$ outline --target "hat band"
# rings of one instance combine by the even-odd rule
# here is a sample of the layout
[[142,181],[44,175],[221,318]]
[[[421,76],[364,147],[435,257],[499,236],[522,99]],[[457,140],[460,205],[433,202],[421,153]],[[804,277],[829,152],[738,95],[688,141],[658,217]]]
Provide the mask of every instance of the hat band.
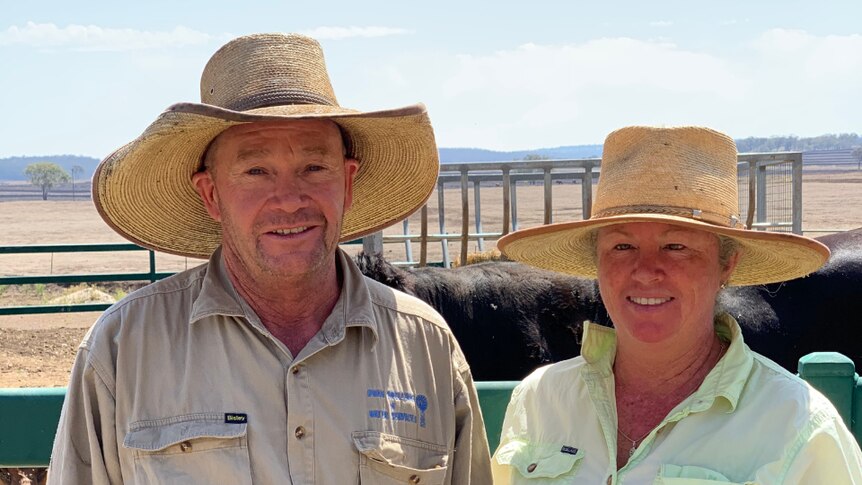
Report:
[[237,111],[246,111],[259,108],[282,105],[302,105],[313,104],[331,106],[338,106],[333,101],[325,97],[306,91],[299,91],[289,90],[287,91],[265,92],[240,99],[232,103],[226,104],[224,107],[230,110]]
[[663,214],[689,218],[731,228],[736,227],[741,222],[738,216],[734,215],[729,216],[713,212],[696,209],[666,206],[638,205],[608,208],[595,213],[590,217],[592,219],[623,215],[650,214]]

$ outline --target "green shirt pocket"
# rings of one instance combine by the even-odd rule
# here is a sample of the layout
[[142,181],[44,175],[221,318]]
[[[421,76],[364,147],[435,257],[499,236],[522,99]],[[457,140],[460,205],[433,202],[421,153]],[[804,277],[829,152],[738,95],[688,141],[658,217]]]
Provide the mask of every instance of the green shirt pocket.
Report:
[[495,458],[499,464],[510,466],[531,483],[546,485],[560,485],[570,483],[570,480],[576,476],[585,455],[583,451],[572,447],[559,444],[530,443],[522,440],[512,440],[500,447],[496,453]]
[[730,481],[726,476],[719,472],[706,468],[700,466],[664,464],[660,468],[658,475],[654,481],[654,485],[747,485],[753,482],[747,482],[743,483]]

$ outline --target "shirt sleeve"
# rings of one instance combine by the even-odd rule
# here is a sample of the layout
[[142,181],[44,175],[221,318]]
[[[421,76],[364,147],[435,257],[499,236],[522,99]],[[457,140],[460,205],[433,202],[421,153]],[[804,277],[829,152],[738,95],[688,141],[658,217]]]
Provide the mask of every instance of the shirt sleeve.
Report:
[[112,391],[113,387],[108,385],[90,360],[92,354],[83,345],[78,352],[65,398],[53,447],[49,469],[48,480],[49,485],[66,484],[82,484],[105,485],[122,483],[115,429],[115,399]]
[[836,412],[831,418],[820,425],[802,445],[796,456],[789,465],[785,475],[777,481],[768,481],[763,483],[800,484],[814,483],[821,484],[835,484],[862,485],[862,455],[859,445]]
[[456,374],[455,393],[455,415],[456,433],[451,478],[450,483],[460,485],[483,485],[492,483],[490,466],[489,447],[483,421],[477,393],[468,364],[463,359],[455,359],[462,364],[455,369]]

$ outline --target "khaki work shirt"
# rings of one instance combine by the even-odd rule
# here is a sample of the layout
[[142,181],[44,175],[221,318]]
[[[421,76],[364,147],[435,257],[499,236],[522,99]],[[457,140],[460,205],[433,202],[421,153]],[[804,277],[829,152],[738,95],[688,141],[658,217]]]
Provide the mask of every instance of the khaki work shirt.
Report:
[[550,485],[589,484],[646,485],[795,484],[862,485],[862,452],[832,404],[808,384],[745,346],[737,321],[725,313],[716,319],[716,333],[731,345],[694,394],[679,404],[654,430],[645,437],[624,467],[616,469],[617,424],[613,374],[616,340],[614,329],[588,324],[585,329],[582,356],[538,369],[515,389],[504,420],[501,443],[492,460],[495,485]]
[[340,297],[321,329],[296,357],[265,329],[256,315],[234,290],[218,250],[208,263],[138,290],[105,312],[83,340],[75,362],[53,449],[49,480],[53,484],[333,484],[487,484],[491,483],[488,446],[472,377],[459,346],[441,316],[421,301],[365,278],[342,250],[336,255],[344,277]]

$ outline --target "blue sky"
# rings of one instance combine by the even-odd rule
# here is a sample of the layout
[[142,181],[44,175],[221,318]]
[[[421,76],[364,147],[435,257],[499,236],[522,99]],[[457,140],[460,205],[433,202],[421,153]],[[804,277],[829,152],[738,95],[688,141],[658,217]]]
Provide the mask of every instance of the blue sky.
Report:
[[175,102],[199,100],[198,83],[201,70],[211,54],[232,37],[253,32],[304,32],[321,40],[337,96],[343,106],[363,110],[384,109],[420,102],[427,104],[440,146],[507,150],[600,143],[611,130],[630,124],[701,124],[722,130],[734,137],[862,132],[862,1],[658,1],[474,2],[464,1],[402,2],[172,1],[122,2],[0,1],[0,96],[5,115],[0,120],[0,156],[71,154],[101,157],[137,136],[164,109]]

